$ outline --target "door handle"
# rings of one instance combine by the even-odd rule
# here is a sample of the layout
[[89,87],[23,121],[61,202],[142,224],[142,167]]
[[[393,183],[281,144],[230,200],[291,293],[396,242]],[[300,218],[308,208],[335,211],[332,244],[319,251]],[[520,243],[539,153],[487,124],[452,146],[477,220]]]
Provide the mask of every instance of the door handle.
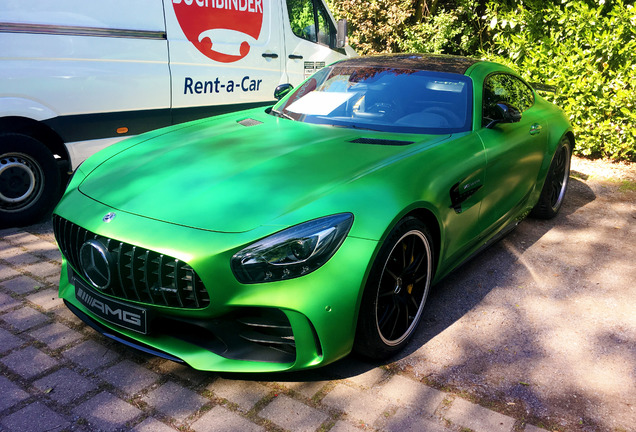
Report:
[[529,130],[530,135],[535,135],[540,133],[542,129],[542,127],[540,124],[536,123],[530,127],[530,132]]
[[278,54],[274,53],[264,53],[263,52],[262,57],[267,58],[274,58],[272,59],[278,58]]
[[291,54],[287,57],[289,57],[289,59],[303,59],[303,56],[301,55]]

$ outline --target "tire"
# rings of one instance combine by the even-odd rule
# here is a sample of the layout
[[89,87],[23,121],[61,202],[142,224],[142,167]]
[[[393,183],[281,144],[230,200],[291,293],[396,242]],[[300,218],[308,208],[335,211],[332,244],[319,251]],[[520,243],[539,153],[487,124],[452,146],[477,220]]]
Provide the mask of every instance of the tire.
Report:
[[558,213],[562,205],[567,188],[569,178],[572,149],[572,145],[570,141],[567,137],[563,137],[560,141],[554,155],[543,187],[538,202],[532,210],[530,216],[540,219],[550,219],[555,217]]
[[381,249],[373,264],[363,295],[359,315],[353,351],[364,357],[375,360],[383,360],[402,350],[414,333],[420,320],[434,273],[433,242],[428,229],[419,219],[408,217],[399,222],[393,229]]
[[59,197],[61,179],[59,167],[52,153],[46,146],[36,139],[27,135],[15,133],[0,134],[0,227],[17,226],[25,226],[39,221],[53,206]]

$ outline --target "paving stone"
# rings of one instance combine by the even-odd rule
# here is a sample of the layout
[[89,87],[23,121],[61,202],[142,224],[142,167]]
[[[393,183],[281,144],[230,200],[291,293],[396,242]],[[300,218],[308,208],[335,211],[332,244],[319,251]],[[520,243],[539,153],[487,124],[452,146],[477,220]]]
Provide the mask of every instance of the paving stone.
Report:
[[5,265],[1,265],[0,268],[0,280],[8,279],[13,278],[20,276],[20,273],[10,267]]
[[546,430],[532,425],[526,424],[524,431],[525,432],[547,432]]
[[164,374],[173,374],[181,379],[182,379],[194,384],[200,384],[214,378],[215,374],[205,371],[200,371],[192,368],[192,367],[169,360],[165,360],[159,364],[159,370]]
[[51,250],[46,250],[39,252],[38,253],[38,254],[51,261],[61,262],[62,260],[62,255],[60,251],[56,245],[55,249]]
[[284,395],[280,395],[259,412],[259,416],[269,420],[281,427],[294,431],[304,431],[308,432],[317,430],[329,417],[327,414]]
[[389,407],[391,403],[373,394],[357,390],[342,384],[339,384],[321,400],[323,404],[330,406],[344,412],[350,417],[355,420],[361,420],[372,425]]
[[59,323],[53,323],[51,324],[31,332],[31,336],[44,343],[51,349],[57,349],[73,342],[83,337],[83,335]]
[[28,398],[29,394],[8,379],[3,376],[0,376],[0,395],[2,395],[0,398],[0,412]]
[[82,396],[88,392],[97,388],[96,384],[80,375],[66,368],[63,368],[55,372],[40,379],[34,383],[35,387],[44,392],[47,392],[48,396],[59,403],[66,404]]
[[18,228],[12,227],[10,228],[0,229],[0,239],[4,239],[4,238],[17,232],[21,230]]
[[151,417],[145,420],[134,428],[132,430],[136,432],[173,432],[176,430],[171,427]]
[[148,404],[154,407],[160,412],[173,418],[181,422],[191,415],[198,411],[202,406],[209,402],[209,400],[200,395],[173,382],[169,381],[146,395],[144,399]]
[[126,402],[107,392],[102,392],[78,406],[73,411],[74,414],[83,418],[89,421],[91,425],[103,430],[110,431],[121,430],[125,424],[141,414],[140,410]]
[[17,294],[30,294],[36,292],[39,286],[40,288],[42,284],[34,279],[23,275],[17,277],[0,283],[0,287],[4,288],[8,290]]
[[2,354],[20,346],[24,341],[18,337],[7,331],[3,329],[0,329],[0,354]]
[[432,415],[448,394],[427,386],[419,382],[398,375],[394,375],[380,390],[380,394],[392,402],[396,405],[401,406],[407,405],[421,412]]
[[43,323],[49,320],[47,316],[30,307],[25,306],[5,314],[0,318],[17,329],[23,331]]
[[47,311],[63,304],[63,300],[58,297],[58,289],[42,289],[33,294],[28,296],[27,300],[37,305]]
[[381,426],[381,430],[389,432],[418,432],[422,431],[431,432],[450,432],[450,430],[436,422],[434,418],[423,415],[415,411],[411,407],[407,408],[401,408],[391,417],[378,422]]
[[513,418],[500,414],[459,398],[456,398],[445,414],[445,418],[457,425],[470,428],[475,432],[510,432],[515,422]]
[[41,402],[38,402],[28,405],[24,408],[12,414],[1,420],[1,424],[5,427],[7,431],[16,432],[31,432],[54,431],[60,431],[70,426],[70,424],[66,419],[50,409]]
[[47,252],[55,251],[59,250],[56,244],[41,239],[37,237],[31,241],[26,242],[21,240],[20,245],[26,249],[30,252],[40,255],[42,255]]
[[227,399],[228,401],[236,404],[245,411],[249,411],[259,401],[270,393],[269,389],[262,385],[257,383],[246,381],[236,381],[219,378],[214,382],[206,387],[217,396]]
[[111,367],[100,372],[99,376],[107,382],[129,394],[134,394],[158,381],[159,375],[129,360],[124,360]]
[[30,233],[19,230],[5,236],[4,239],[9,242],[16,245],[25,246],[30,243],[36,243],[40,241],[40,238]]
[[62,353],[62,355],[77,364],[89,370],[94,370],[110,363],[119,358],[119,354],[109,349],[103,345],[93,340],[89,340],[67,350]]
[[60,279],[60,274],[58,273],[44,278],[45,284],[50,286],[54,288],[57,291],[59,287]]
[[[63,305],[59,307],[52,310],[56,316],[73,324],[82,326],[87,327],[85,323],[80,319],[65,306],[67,305]],[[91,334],[97,335],[98,333],[91,329]]]
[[0,259],[4,260],[10,264],[14,266],[19,266],[37,263],[41,259],[31,254],[26,252],[20,248],[15,246],[0,251]]
[[365,388],[371,388],[387,377],[388,373],[384,370],[379,368],[373,368],[365,372],[347,378],[347,380]]
[[286,388],[302,395],[309,399],[310,399],[322,389],[329,381],[309,381],[307,382],[278,382],[276,383]]
[[0,360],[4,364],[15,373],[25,378],[31,378],[57,365],[58,361],[30,345],[29,347],[19,350],[13,352]]
[[238,431],[245,432],[265,432],[264,428],[251,422],[237,414],[221,406],[215,406],[190,426],[195,432],[234,432]]
[[360,432],[361,430],[351,424],[341,420],[340,420],[335,423],[335,425],[328,431],[331,432]]
[[12,297],[4,293],[0,293],[0,311],[3,311],[9,309],[18,305],[22,303],[21,302],[12,298]]
[[39,261],[38,263],[30,265],[23,265],[22,269],[29,273],[38,277],[44,277],[54,275],[59,275],[61,270],[61,264],[54,264],[44,261]]
[[342,361],[329,366],[332,373],[340,377],[348,380],[360,386],[367,388],[372,387],[382,380],[386,378],[387,372],[372,365],[358,361],[354,361],[350,359],[346,359]]

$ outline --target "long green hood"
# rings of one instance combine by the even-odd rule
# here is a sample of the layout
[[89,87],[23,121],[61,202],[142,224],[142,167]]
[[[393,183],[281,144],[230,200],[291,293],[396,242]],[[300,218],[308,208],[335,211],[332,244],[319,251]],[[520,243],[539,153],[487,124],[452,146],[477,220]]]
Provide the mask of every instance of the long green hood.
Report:
[[[300,123],[265,115],[260,112],[255,118],[264,122],[253,126],[244,126],[236,121],[246,118],[228,116],[200,121],[135,145],[105,161],[89,174],[79,187],[82,193],[112,208],[163,221],[203,229],[224,232],[243,232],[265,224],[322,196],[337,187],[359,178],[404,153],[410,146],[371,145],[351,142],[357,138],[370,136],[378,138],[387,135],[368,131],[352,130]],[[433,137],[415,136],[419,141]]]

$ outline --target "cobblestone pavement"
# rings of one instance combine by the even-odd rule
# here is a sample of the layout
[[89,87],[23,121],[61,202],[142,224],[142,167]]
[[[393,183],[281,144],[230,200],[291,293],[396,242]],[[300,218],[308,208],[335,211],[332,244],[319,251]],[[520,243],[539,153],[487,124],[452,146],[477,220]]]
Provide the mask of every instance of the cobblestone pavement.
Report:
[[349,358],[321,370],[271,376],[221,375],[193,370],[185,366],[132,351],[100,336],[69,312],[57,295],[61,256],[55,244],[49,224],[42,224],[34,234],[22,229],[0,230],[0,396],[0,431],[116,431],[123,430],[146,431],[321,431],[344,432],[366,430],[452,432],[471,430],[481,432],[539,431],[540,429],[421,383],[413,377],[393,371],[387,366],[377,367]]

